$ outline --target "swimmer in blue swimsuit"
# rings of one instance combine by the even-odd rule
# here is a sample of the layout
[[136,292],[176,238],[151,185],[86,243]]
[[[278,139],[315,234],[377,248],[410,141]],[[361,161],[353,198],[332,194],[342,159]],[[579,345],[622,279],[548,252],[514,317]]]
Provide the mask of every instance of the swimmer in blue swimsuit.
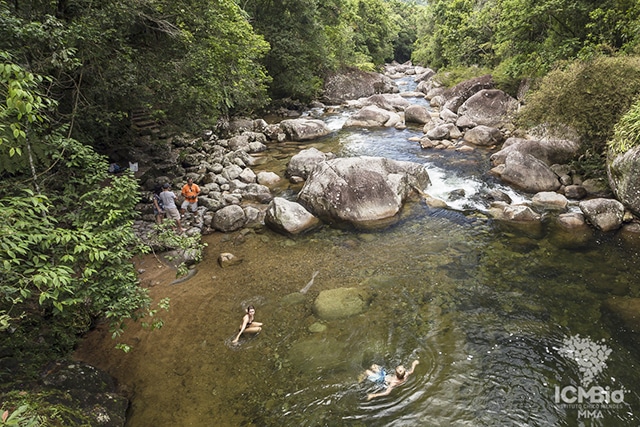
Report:
[[369,380],[377,384],[385,385],[386,389],[382,392],[378,393],[369,393],[367,396],[367,400],[371,400],[373,398],[388,395],[395,387],[403,384],[414,371],[415,367],[419,362],[418,360],[414,360],[411,367],[408,371],[401,365],[397,366],[393,375],[387,375],[384,368],[383,368],[378,365],[374,364],[364,372]]
[[379,384],[384,384],[386,375],[386,370],[382,367],[376,364],[372,364],[370,368],[365,371],[365,374],[368,380],[374,383]]

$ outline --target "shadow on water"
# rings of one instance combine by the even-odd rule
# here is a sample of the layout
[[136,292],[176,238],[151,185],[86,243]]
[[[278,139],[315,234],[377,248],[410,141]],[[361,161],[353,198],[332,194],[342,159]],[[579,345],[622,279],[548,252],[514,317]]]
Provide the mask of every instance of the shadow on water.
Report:
[[[324,228],[310,235],[288,238],[263,230],[239,238],[217,234],[204,237],[209,246],[197,275],[180,285],[168,286],[174,276],[151,257],[138,260],[138,267],[146,269],[142,282],[155,298],[170,296],[173,304],[160,331],[148,332],[133,324],[123,339],[135,348],[129,355],[116,352],[106,330],[100,328],[86,339],[76,355],[114,374],[132,398],[128,426],[432,426],[637,426],[640,422],[638,348],[616,320],[602,309],[610,297],[639,298],[638,245],[621,242],[615,234],[601,235],[589,230],[578,237],[564,236],[548,222],[529,230],[489,220],[481,213],[464,210],[428,209],[422,202],[409,203],[396,225],[377,232]],[[428,157],[407,140],[407,133],[382,130],[339,135],[317,144],[317,148],[340,153],[395,156],[425,163]],[[357,287],[367,304],[364,312],[344,319],[322,320],[314,312],[314,300],[322,290]],[[374,362],[391,370],[398,364],[409,365],[414,358],[421,361],[412,377],[388,396],[366,401],[366,394],[375,390],[371,383],[358,381],[361,373]],[[559,391],[583,385],[587,371],[595,375],[590,384],[606,391],[626,389],[623,402],[596,405],[587,411],[572,401],[573,393],[558,399]],[[231,342],[247,304],[256,305],[256,320],[265,323],[262,333],[233,346]],[[485,160],[478,159],[445,175],[457,176],[452,189],[481,175]],[[232,252],[244,262],[224,270],[215,261],[220,252]],[[287,157],[265,161],[262,167],[282,174]],[[609,351],[605,366],[592,359]],[[294,199],[295,191],[285,186],[281,192]],[[313,276],[314,281],[305,294],[300,292]],[[372,154],[366,145],[377,145]]]

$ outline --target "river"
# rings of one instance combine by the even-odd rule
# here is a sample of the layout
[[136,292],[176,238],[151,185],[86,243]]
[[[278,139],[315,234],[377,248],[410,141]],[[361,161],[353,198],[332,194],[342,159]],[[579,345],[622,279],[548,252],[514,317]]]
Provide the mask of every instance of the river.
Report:
[[[288,157],[309,146],[343,156],[370,155],[427,163],[433,184],[427,193],[447,200],[452,190],[464,189],[464,197],[449,202],[454,209],[429,209],[421,200],[407,204],[395,226],[373,232],[325,228],[305,236],[290,238],[265,230],[225,235],[218,233],[203,237],[208,246],[197,274],[186,282],[170,286],[175,273],[150,255],[136,260],[153,298],[171,297],[171,310],[162,316],[166,326],[155,332],[131,324],[122,340],[134,346],[130,353],[119,352],[103,326],[87,335],[75,356],[112,373],[132,400],[127,426],[636,426],[640,424],[638,349],[632,338],[601,307],[608,298],[640,297],[638,246],[615,233],[568,237],[547,220],[538,227],[521,228],[495,222],[485,215],[487,206],[480,195],[484,189],[498,187],[517,200],[529,198],[503,186],[488,174],[490,150],[478,149],[471,153],[422,149],[408,138],[422,135],[421,129],[339,130],[349,111],[342,111],[321,117],[337,132],[327,138],[307,144],[272,144],[256,170],[272,170],[282,176]],[[359,286],[371,296],[365,313],[342,320],[322,321],[313,315],[313,300],[321,290]],[[391,370],[398,364],[410,365],[413,360],[420,360],[412,376],[388,396],[367,401],[365,396],[376,388],[359,375],[374,362]],[[265,323],[262,333],[235,346],[231,343],[247,304],[256,305],[256,320]],[[241,264],[223,269],[215,262],[221,252],[230,252],[243,259]],[[275,193],[293,199],[298,188],[284,182]],[[299,293],[317,271],[317,275],[307,294]]]

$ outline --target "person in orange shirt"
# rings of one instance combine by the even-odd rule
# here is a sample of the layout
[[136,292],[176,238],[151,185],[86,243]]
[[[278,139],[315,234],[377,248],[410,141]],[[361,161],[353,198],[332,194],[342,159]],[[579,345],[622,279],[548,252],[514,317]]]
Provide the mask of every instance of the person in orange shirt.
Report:
[[193,183],[193,178],[189,177],[186,184],[182,187],[181,193],[185,198],[185,199],[181,206],[181,212],[184,216],[184,214],[188,208],[195,213],[197,209],[198,205],[197,206],[198,199],[197,197],[201,191],[198,185]]

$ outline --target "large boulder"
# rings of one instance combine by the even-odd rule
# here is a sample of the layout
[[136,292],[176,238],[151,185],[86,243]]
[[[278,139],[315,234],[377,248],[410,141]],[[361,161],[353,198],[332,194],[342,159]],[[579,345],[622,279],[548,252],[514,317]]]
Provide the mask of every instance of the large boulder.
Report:
[[221,193],[211,192],[206,196],[198,196],[198,202],[199,206],[202,206],[211,211],[216,211],[220,209],[225,206],[225,202],[222,197]]
[[310,173],[316,166],[318,164],[336,156],[332,153],[325,153],[312,146],[311,148],[302,150],[297,154],[291,157],[286,170],[286,176],[290,177],[297,176],[306,179]]
[[243,170],[244,169],[235,164],[232,164],[225,167],[222,172],[221,175],[225,179],[229,181],[236,180],[234,179],[240,178],[239,177]]
[[549,166],[555,164],[564,164],[576,157],[580,147],[579,142],[567,139],[548,138],[538,139],[508,138],[503,145],[501,150],[493,154],[490,159],[494,166],[504,163],[507,156],[512,152],[517,151],[523,154],[528,154],[542,161]]
[[436,73],[433,69],[428,68],[425,68],[421,69],[416,69],[416,74],[414,80],[416,82],[425,82],[430,80]]
[[250,183],[243,188],[242,193],[242,199],[249,201],[254,201],[265,204],[270,202],[273,197],[270,190],[267,186],[255,183]]
[[343,127],[393,127],[402,121],[400,117],[397,113],[379,107],[374,105],[370,105],[361,109],[352,116],[344,123]]
[[246,219],[244,210],[239,205],[229,205],[215,212],[213,219],[212,226],[217,230],[224,232],[230,232],[235,231],[241,228],[245,225]]
[[320,220],[307,211],[303,206],[295,202],[290,201],[280,197],[275,197],[271,202],[266,212],[265,220],[265,224],[269,226],[273,229],[281,233],[289,235],[297,235],[311,230],[321,225]]
[[431,122],[431,116],[428,108],[422,105],[417,105],[413,104],[415,105],[410,105],[405,108],[405,123],[416,123],[424,125]]
[[59,425],[65,425],[64,420],[71,422],[67,416],[72,414],[74,410],[79,412],[92,421],[89,425],[109,427],[121,427],[125,425],[126,419],[126,411],[129,403],[127,398],[117,393],[114,379],[104,372],[92,366],[82,362],[62,361],[51,365],[42,378],[42,388],[43,400],[58,407],[67,408],[66,412],[62,411]]
[[617,199],[629,208],[635,215],[640,215],[640,145],[619,155],[611,155],[607,165],[610,185]]
[[497,89],[486,89],[480,91],[469,98],[461,105],[457,111],[458,115],[466,117],[471,121],[479,125],[483,125],[491,127],[501,127],[510,122],[519,105],[518,101],[502,91]]
[[597,228],[605,232],[616,230],[622,226],[624,214],[624,205],[618,201],[614,199],[597,198],[580,202],[579,206],[587,221]]
[[552,210],[556,210],[563,211],[567,209],[568,204],[568,200],[564,195],[553,192],[539,192],[533,196],[532,201],[533,206],[543,209]]
[[313,311],[320,318],[324,320],[331,320],[350,317],[362,313],[370,303],[370,296],[366,290],[358,288],[338,288],[336,289],[324,290],[320,292],[314,303]]
[[542,217],[526,205],[511,205],[504,202],[493,202],[488,212],[490,216],[497,220],[516,222],[531,222],[540,220]]
[[377,94],[366,98],[359,99],[355,104],[363,107],[373,105],[386,110],[391,111],[402,111],[412,104],[406,98],[398,94]]
[[298,201],[311,212],[328,223],[347,224],[360,228],[373,228],[383,226],[395,220],[405,200],[415,189],[422,191],[431,183],[425,166],[415,163],[398,161],[377,157],[354,157],[352,158],[339,158],[319,163],[310,175],[298,195]]
[[[603,309],[621,323],[627,331],[637,334],[640,333],[640,298],[627,298],[613,297],[606,300],[603,304]],[[639,338],[636,334],[636,341]]]
[[352,69],[347,71],[328,76],[325,80],[323,95],[323,102],[330,104],[340,104],[348,100],[352,100],[373,95],[377,93],[395,93],[399,92],[398,88],[391,78],[379,73],[367,72],[355,69]]
[[437,126],[427,131],[425,136],[431,140],[439,140],[450,139],[448,138],[454,139],[451,134],[459,130],[454,124],[450,123],[446,123]]
[[330,128],[322,120],[312,119],[288,119],[280,122],[280,126],[284,133],[293,141],[306,141],[316,139],[327,135],[331,133]]
[[442,95],[445,101],[444,106],[457,114],[459,108],[465,101],[478,92],[484,89],[490,89],[494,87],[494,83],[491,75],[488,74],[483,76],[477,77],[460,83],[444,91]]
[[268,171],[261,171],[256,175],[257,183],[266,186],[273,186],[277,184],[281,179],[279,175],[274,172]]
[[493,146],[502,142],[504,138],[502,133],[499,129],[492,127],[480,125],[467,130],[464,134],[463,141],[479,146]]
[[531,193],[535,193],[543,191],[555,191],[559,189],[561,185],[556,174],[543,162],[529,154],[524,154],[517,151],[513,151],[505,158],[504,168],[500,169],[499,175],[502,180],[524,191]]

